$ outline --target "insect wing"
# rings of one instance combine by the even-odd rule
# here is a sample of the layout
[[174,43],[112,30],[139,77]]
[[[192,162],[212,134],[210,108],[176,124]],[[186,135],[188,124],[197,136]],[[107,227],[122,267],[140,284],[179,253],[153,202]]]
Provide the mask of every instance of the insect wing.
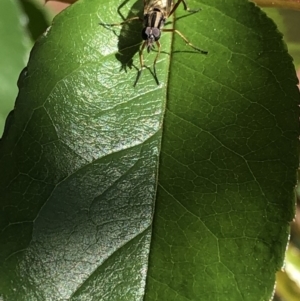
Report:
[[169,14],[173,6],[173,0],[165,0],[166,3],[167,1],[166,6],[166,16],[169,16]]

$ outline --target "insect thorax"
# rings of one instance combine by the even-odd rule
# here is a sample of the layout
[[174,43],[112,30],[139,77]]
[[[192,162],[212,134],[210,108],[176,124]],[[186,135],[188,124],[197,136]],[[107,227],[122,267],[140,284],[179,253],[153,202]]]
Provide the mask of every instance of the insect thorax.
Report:
[[144,15],[144,27],[146,27],[162,29],[166,20],[166,19],[163,13],[158,9],[155,9],[151,11]]
[[144,27],[148,27],[161,29],[163,27],[166,20],[172,4],[172,0],[147,0],[143,2],[145,3],[144,10]]
[[165,16],[167,16],[169,12],[173,2],[172,0],[144,0],[145,5],[144,8],[144,15],[148,13],[154,9],[155,8],[159,9]]

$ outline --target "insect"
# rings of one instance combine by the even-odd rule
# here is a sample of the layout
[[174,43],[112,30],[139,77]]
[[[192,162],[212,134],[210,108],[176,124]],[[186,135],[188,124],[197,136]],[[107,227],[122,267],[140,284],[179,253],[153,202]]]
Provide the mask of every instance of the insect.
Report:
[[163,28],[166,21],[176,10],[181,2],[183,5],[185,10],[192,13],[198,12],[200,10],[190,10],[187,5],[186,0],[177,0],[174,5],[174,0],[143,0],[144,4],[144,14],[143,19],[137,16],[128,19],[120,23],[116,24],[104,24],[102,25],[115,26],[119,26],[132,21],[138,20],[143,22],[143,26],[142,35],[143,42],[140,48],[139,52],[140,66],[134,86],[136,85],[142,73],[144,66],[145,68],[143,54],[145,47],[148,53],[154,49],[154,44],[156,44],[158,50],[153,64],[153,70],[155,79],[158,85],[159,83],[157,78],[156,69],[156,63],[160,54],[161,48],[161,44],[159,40],[162,32],[172,32],[177,34],[185,41],[187,45],[203,54],[207,54],[208,52],[197,47],[190,43],[186,37],[179,31],[173,28],[171,29],[165,29]]

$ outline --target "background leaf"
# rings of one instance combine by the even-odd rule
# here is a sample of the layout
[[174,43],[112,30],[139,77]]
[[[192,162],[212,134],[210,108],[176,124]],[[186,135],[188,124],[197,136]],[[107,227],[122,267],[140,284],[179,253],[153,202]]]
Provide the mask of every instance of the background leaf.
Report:
[[300,25],[300,11],[295,11],[284,9],[275,9],[265,8],[264,10],[268,15],[270,17],[275,21],[279,29],[283,34],[284,40],[287,44],[289,52],[293,58],[295,67],[300,68],[300,39],[298,33],[298,29]]
[[254,0],[254,2],[258,5],[262,7],[273,7],[273,8],[277,7],[285,9],[291,9],[300,10],[300,6],[299,1],[295,0],[274,0],[276,1],[268,0]]
[[23,12],[26,16],[28,18],[27,29],[30,35],[32,40],[35,41],[46,29],[50,24],[52,19],[53,19],[53,13],[48,9],[47,8],[42,1],[36,0],[19,0],[19,3],[22,8]]
[[23,14],[16,0],[8,0],[6,1],[1,1],[0,6],[0,39],[1,43],[0,56],[0,64],[1,68],[0,75],[0,80],[1,84],[0,89],[0,136],[1,138],[6,117],[13,107],[17,93],[17,81],[20,71],[25,65],[28,58],[30,46],[30,42],[28,37],[24,30],[24,20],[26,23],[26,15]]
[[[171,35],[163,34],[161,42],[163,49],[157,68],[160,85],[156,85],[150,70],[145,69],[136,88],[132,87],[137,74],[141,24],[137,22],[109,30],[98,23],[115,23],[134,15],[141,10],[141,1],[128,1],[117,10],[119,1],[102,2],[90,0],[77,3],[55,18],[53,26],[38,42],[32,52],[28,68],[20,83],[20,92],[12,121],[0,146],[0,193],[2,210],[0,245],[0,292],[5,300],[68,300],[206,300],[268,300],[272,293],[276,271],[281,267],[288,236],[288,222],[293,218],[295,175],[298,162],[297,151],[299,93],[294,68],[274,24],[256,7],[247,1],[190,1],[190,7],[202,7],[202,12],[185,17],[182,8],[178,9],[176,27],[194,44],[210,52],[207,56],[194,52],[176,34],[170,51]],[[146,65],[151,66],[156,52],[144,56]]]

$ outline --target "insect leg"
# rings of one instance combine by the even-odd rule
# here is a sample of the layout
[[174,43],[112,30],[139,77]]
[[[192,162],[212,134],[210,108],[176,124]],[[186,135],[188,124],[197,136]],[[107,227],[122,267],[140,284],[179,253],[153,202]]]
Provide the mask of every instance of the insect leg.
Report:
[[185,10],[189,12],[190,12],[194,13],[199,11],[201,9],[195,10],[191,10],[190,7],[189,9],[185,0],[178,0],[172,8],[168,16],[169,17],[173,14],[181,2],[182,4],[183,2],[184,10]]
[[157,83],[159,86],[159,83],[156,72],[156,63],[158,58],[160,54],[161,49],[161,45],[159,41],[156,41],[156,46],[157,44],[158,49],[153,65],[154,76]]
[[188,45],[192,48],[198,51],[203,54],[207,54],[209,52],[204,50],[203,50],[195,46],[187,40],[187,38],[179,31],[175,29],[162,29],[162,31],[167,32],[174,32],[178,34],[186,43]]
[[137,77],[133,86],[135,87],[140,78],[140,76],[141,76],[144,65],[143,52],[146,45],[146,41],[144,41],[139,51],[140,64],[141,66],[140,70],[138,72]]

